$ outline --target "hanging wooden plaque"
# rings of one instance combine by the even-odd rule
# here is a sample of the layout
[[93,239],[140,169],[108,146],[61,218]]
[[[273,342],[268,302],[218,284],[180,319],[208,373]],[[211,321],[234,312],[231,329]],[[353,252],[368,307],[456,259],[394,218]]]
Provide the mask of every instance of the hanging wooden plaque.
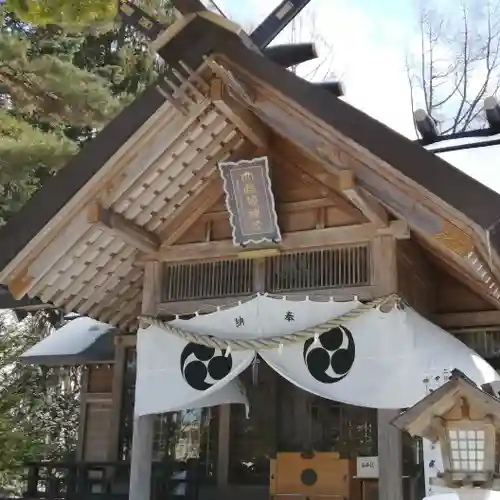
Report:
[[276,243],[281,242],[281,233],[279,228],[269,173],[268,157],[262,157],[251,160],[243,160],[236,162],[219,162],[219,168],[223,180],[226,199],[226,206],[229,213],[234,246],[245,246],[249,244]]

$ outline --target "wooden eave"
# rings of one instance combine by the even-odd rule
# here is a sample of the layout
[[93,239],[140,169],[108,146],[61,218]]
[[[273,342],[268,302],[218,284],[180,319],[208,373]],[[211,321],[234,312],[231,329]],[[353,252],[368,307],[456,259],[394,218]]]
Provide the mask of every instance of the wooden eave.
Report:
[[482,413],[498,419],[500,415],[500,400],[492,395],[484,391],[472,381],[456,374],[447,382],[411,407],[393,420],[392,424],[401,430],[409,432],[413,435],[419,435],[427,429],[434,418],[438,418],[446,415],[455,405],[460,404],[465,399],[474,404],[474,411],[476,415]]
[[[102,165],[58,211],[1,271],[0,281],[7,284],[14,298],[20,299],[27,295],[70,311],[74,311],[123,328],[132,328],[140,311],[143,275],[143,268],[135,264],[139,256],[159,249],[161,243],[171,236],[170,228],[189,202],[208,190],[217,174],[217,163],[235,155],[249,142],[238,127],[198,88],[187,82],[176,98],[182,102],[182,110],[168,99],[154,97],[157,108],[150,118]],[[56,196],[44,186],[39,195],[49,200]],[[7,227],[11,232],[20,213]],[[149,99],[148,95],[138,98],[144,102]]]
[[388,210],[396,217],[407,221],[411,229],[423,239],[430,250],[462,271],[495,307],[500,307],[498,288],[482,281],[467,257],[472,251],[496,280],[500,280],[499,235],[500,196],[446,162],[340,100],[313,86],[241,45],[232,44],[213,55],[211,65],[231,89],[232,93],[276,133],[299,148],[312,159],[323,166],[326,172],[341,180],[348,173],[357,182],[357,188]]
[[[43,302],[81,313],[123,328],[132,328],[140,311],[143,268],[136,264],[142,257],[171,249],[180,236],[217,201],[221,194],[216,163],[242,154],[275,153],[285,144],[312,162],[295,166],[333,191],[339,191],[368,216],[369,223],[361,228],[366,234],[393,230],[386,211],[403,220],[430,245],[477,281],[478,277],[467,267],[462,250],[472,248],[485,257],[486,243],[490,243],[495,271],[500,234],[495,226],[500,208],[500,196],[415,144],[342,101],[290,73],[247,47],[239,35],[206,18],[196,16],[160,50],[167,63],[190,75],[172,94],[165,92],[165,81],[151,87],[98,135],[75,159],[37,193],[30,202],[0,232],[0,283],[8,285],[14,298],[37,297]],[[323,229],[323,241],[335,241],[335,228]],[[485,285],[481,289],[498,308],[499,301],[493,298]],[[489,228],[489,242],[484,239]]]

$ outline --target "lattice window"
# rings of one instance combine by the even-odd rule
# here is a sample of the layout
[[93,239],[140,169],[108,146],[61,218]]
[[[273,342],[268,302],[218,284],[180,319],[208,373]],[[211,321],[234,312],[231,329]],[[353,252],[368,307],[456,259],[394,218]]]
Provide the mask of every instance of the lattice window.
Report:
[[175,301],[192,300],[242,295],[253,293],[253,261],[249,259],[239,259],[237,260],[227,260],[212,262],[167,265],[166,274],[165,301]]
[[338,288],[369,285],[370,281],[369,249],[367,245],[363,245],[301,253],[286,254],[266,259],[266,290],[271,293],[275,293],[298,290]]
[[452,332],[457,338],[470,348],[477,352],[481,356],[488,359],[496,358],[500,358],[500,328],[485,328],[487,329],[464,331],[460,331]]
[[[368,244],[347,247],[274,256],[265,259],[265,276],[266,292],[276,293],[305,290],[314,290],[365,286],[370,284],[370,256]],[[164,301],[182,301],[247,295],[255,292],[254,285],[255,259],[235,259],[211,262],[167,265]]]

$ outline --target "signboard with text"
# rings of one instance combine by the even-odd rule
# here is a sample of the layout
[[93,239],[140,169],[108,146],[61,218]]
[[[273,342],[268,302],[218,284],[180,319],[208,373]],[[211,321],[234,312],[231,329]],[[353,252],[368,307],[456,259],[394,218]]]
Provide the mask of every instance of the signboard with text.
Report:
[[219,167],[223,181],[226,198],[226,206],[229,213],[234,246],[245,246],[251,243],[255,244],[268,243],[277,243],[281,241],[281,233],[279,228],[269,173],[268,157],[262,157],[251,160],[243,160],[236,162],[219,162]]
[[378,456],[372,456],[370,457],[357,457],[357,467],[356,476],[359,478],[378,478],[379,474],[379,469]]

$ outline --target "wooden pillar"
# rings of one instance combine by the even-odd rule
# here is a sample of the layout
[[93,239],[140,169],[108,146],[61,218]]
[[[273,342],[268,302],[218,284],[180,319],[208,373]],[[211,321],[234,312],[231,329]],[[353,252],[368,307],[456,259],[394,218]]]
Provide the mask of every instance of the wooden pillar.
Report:
[[377,413],[378,425],[378,446],[379,468],[379,498],[385,500],[403,500],[403,490],[402,479],[403,475],[402,464],[402,433],[390,423],[394,418],[400,414],[400,410],[387,410],[379,409]]
[[[380,408],[377,413],[378,423],[379,490],[379,498],[385,500],[403,500],[402,469],[402,433],[390,423],[401,411],[397,409],[384,410]],[[396,240],[391,236],[380,236],[373,239],[372,250],[372,258],[373,280],[376,290],[377,296],[389,295],[398,291]]]
[[[155,415],[147,415],[139,417],[134,417],[130,472],[129,500],[150,500],[151,492],[151,473],[153,453],[153,439]],[[162,281],[162,264],[157,262],[146,263],[144,276],[142,306],[142,313],[152,315],[157,314],[157,307],[160,301]]]
[[84,366],[81,377],[80,406],[79,418],[78,437],[76,448],[76,459],[80,462],[84,460],[86,433],[87,407],[86,394],[88,390],[89,374],[89,366]]
[[110,428],[110,433],[108,453],[108,460],[114,462],[118,460],[121,418],[123,401],[123,389],[124,377],[126,366],[126,347],[123,345],[115,345],[115,358],[113,368],[112,395],[112,404]]
[[230,449],[230,431],[231,409],[231,405],[229,404],[219,406],[218,437],[217,460],[217,486],[221,489],[225,488],[228,484]]
[[311,446],[311,418],[309,409],[309,405],[311,398],[311,394],[296,386],[295,385],[293,393],[293,414],[295,437],[296,443],[300,448],[303,451],[309,450]]

